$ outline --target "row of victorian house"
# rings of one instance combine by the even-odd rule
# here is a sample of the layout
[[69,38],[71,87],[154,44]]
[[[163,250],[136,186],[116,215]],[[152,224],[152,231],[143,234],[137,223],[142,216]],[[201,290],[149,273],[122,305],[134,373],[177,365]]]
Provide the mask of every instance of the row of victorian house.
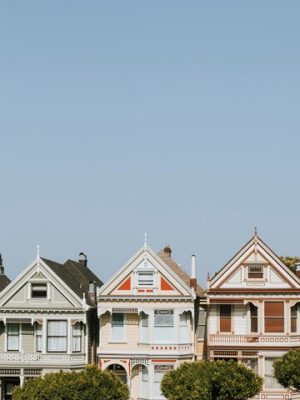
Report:
[[191,275],[187,274],[171,257],[171,249],[167,246],[157,254],[145,244],[105,285],[89,268],[85,254],[81,253],[79,261],[68,260],[62,264],[38,256],[24,271],[11,282],[6,276],[0,257],[0,380],[1,400],[10,399],[13,386],[21,384],[27,379],[60,370],[79,370],[89,363],[97,363],[101,369],[112,370],[130,386],[131,399],[163,399],[160,389],[160,383],[164,373],[177,367],[183,362],[206,359],[233,359],[253,370],[264,378],[263,390],[257,398],[267,400],[289,400],[292,394],[281,387],[273,377],[272,362],[290,349],[300,347],[300,280],[297,275],[284,265],[276,254],[256,235],[209,281],[205,291],[198,285],[195,276],[195,257],[192,256]]

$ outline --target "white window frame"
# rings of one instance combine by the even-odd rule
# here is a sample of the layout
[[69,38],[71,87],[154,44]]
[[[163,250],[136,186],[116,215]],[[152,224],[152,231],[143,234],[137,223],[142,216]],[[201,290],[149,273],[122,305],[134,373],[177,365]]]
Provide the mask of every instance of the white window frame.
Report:
[[[68,349],[68,321],[66,320],[48,320],[47,323],[47,352],[52,353],[67,353]],[[56,323],[64,323],[65,325],[65,334],[63,334],[49,335],[49,325]],[[64,338],[64,343],[63,350],[59,350],[53,349],[49,350],[49,346],[51,348],[49,345],[49,340],[54,339],[56,338],[58,339],[63,338]]]
[[[6,328],[6,345],[7,351],[13,351],[18,352],[20,351],[20,347],[21,331],[20,323],[7,323]],[[10,348],[10,337],[16,337],[18,338],[17,342],[17,346],[13,348]],[[18,331],[17,334],[11,334],[13,333],[9,332],[9,328],[13,325],[18,327]]]
[[[254,280],[263,280],[265,277],[265,273],[264,264],[260,263],[254,263],[256,262],[247,265],[247,279]],[[252,277],[248,275],[253,274],[254,274],[257,273],[262,274],[262,277]],[[260,267],[260,269],[261,270],[251,271],[251,267],[253,268],[254,266],[254,269]]]
[[[169,344],[174,343],[176,342],[175,321],[175,313],[173,309],[155,309],[154,312],[154,343],[165,344]],[[164,324],[159,321],[159,317],[156,317],[156,315],[172,315],[172,318],[170,318],[170,322],[166,321]],[[160,319],[163,320],[163,316]]]
[[[43,282],[37,283],[39,282],[33,282],[35,283],[31,283],[30,288],[30,298],[33,299],[48,299],[48,287],[47,283]],[[45,293],[45,295],[41,296],[34,296],[33,293],[35,292],[34,288],[38,288],[39,287],[44,289],[46,290],[41,290],[39,291]],[[38,292],[38,290],[35,291]]]
[[[77,322],[73,325],[72,326],[72,351],[73,353],[77,353],[82,351],[82,324],[81,322]],[[78,342],[79,344],[79,349],[77,346]],[[75,329],[79,328],[78,329],[78,330]]]

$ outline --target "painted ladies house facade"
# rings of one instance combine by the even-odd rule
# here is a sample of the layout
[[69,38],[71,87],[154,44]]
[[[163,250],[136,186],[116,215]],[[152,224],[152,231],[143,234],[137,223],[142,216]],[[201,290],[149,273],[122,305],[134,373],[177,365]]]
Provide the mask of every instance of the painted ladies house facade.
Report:
[[55,372],[61,370],[76,370],[84,368],[87,363],[96,361],[96,352],[98,331],[97,326],[96,303],[96,288],[101,286],[102,282],[87,266],[87,261],[85,255],[81,253],[79,262],[68,260],[62,264],[38,256],[18,277],[4,287],[0,293],[0,370],[1,400],[10,399],[13,386],[21,384],[28,378],[42,375],[49,372]]
[[165,372],[171,370],[186,361],[194,361],[195,333],[195,301],[198,297],[203,295],[203,290],[196,284],[195,273],[195,258],[192,259],[192,279],[186,272],[181,269],[171,257],[171,249],[167,246],[157,254],[145,244],[98,292],[98,314],[100,322],[100,340],[98,350],[99,365],[103,369],[113,370],[130,386],[131,399],[163,399],[160,389],[161,380]]
[[233,359],[251,368],[265,379],[263,389],[259,396],[259,400],[289,400],[291,395],[289,391],[282,388],[273,376],[272,362],[289,350],[300,346],[300,321],[299,317],[300,289],[300,280],[295,273],[283,264],[279,258],[256,234],[213,278],[208,280],[207,301],[208,312],[207,323],[207,355],[209,359]]

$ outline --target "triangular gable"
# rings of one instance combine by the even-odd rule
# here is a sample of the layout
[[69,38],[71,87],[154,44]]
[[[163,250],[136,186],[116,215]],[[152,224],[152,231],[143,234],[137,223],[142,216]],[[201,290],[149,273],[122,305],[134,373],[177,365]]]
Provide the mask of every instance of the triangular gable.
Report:
[[[114,276],[100,288],[98,294],[101,296],[120,296],[124,295],[128,296],[133,295],[155,295],[189,296],[193,295],[191,288],[186,285],[178,275],[174,273],[171,269],[153,250],[147,246],[140,249]],[[144,278],[145,286],[139,286],[138,279]],[[154,284],[151,287],[151,274],[153,273]]]
[[[41,258],[34,261],[13,280],[0,294],[0,307],[20,307],[24,308],[37,307],[42,308],[79,307],[83,307],[85,303],[83,299],[79,298],[47,265]],[[38,282],[43,283],[47,282],[47,291],[50,290],[47,299],[32,299],[29,292],[28,284]]]
[[265,289],[291,289],[300,288],[300,280],[289,268],[285,266],[276,254],[256,235],[210,280],[209,290],[218,289],[252,289],[256,288]]

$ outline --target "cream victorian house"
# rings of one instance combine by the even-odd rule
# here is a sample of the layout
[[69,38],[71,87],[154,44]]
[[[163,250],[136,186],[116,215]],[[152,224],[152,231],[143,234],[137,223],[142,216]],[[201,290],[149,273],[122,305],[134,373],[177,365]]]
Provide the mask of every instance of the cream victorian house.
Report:
[[[95,296],[96,288],[101,286],[102,282],[87,266],[87,261],[85,255],[81,253],[79,262],[69,260],[62,264],[42,258],[38,255],[36,259],[13,281],[1,287],[0,300],[0,372],[1,400],[11,399],[12,386],[21,384],[28,378],[39,376],[49,372],[64,370],[76,370],[84,368],[87,363],[96,361],[96,349],[98,333]],[[4,281],[3,275],[0,282]]]
[[290,392],[281,387],[274,377],[272,364],[274,360],[289,350],[300,346],[300,322],[299,318],[300,288],[300,280],[297,275],[284,265],[278,256],[255,233],[254,237],[244,246],[233,257],[213,278],[208,280],[207,301],[208,312],[207,323],[207,354],[209,359],[233,359],[249,367],[264,378],[263,390],[258,397],[261,400],[288,400],[292,398]]
[[131,399],[163,399],[159,385],[165,372],[171,370],[186,361],[194,361],[195,333],[195,302],[198,297],[203,295],[203,290],[197,285],[195,277],[195,258],[193,257],[192,278],[184,271],[176,263],[171,257],[171,249],[167,246],[157,254],[145,244],[111,279],[98,290],[98,314],[100,322],[100,340],[98,350],[99,365],[103,369],[113,370],[130,386]]

